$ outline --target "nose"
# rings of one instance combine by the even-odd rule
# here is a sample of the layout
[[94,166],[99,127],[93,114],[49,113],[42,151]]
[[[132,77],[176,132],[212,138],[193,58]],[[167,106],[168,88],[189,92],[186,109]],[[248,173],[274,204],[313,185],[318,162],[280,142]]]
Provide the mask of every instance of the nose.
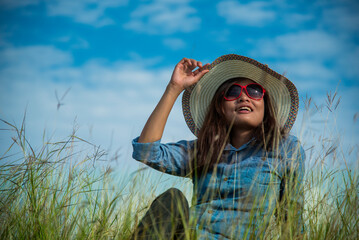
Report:
[[251,98],[249,98],[244,90],[245,89],[243,89],[240,96],[237,100],[237,102],[244,102],[248,101],[249,103],[250,99]]

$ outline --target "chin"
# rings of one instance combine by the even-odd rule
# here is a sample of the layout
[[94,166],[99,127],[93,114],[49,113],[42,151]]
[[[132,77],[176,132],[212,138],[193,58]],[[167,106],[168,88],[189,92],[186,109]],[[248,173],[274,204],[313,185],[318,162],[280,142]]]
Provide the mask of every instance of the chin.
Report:
[[244,129],[253,130],[257,128],[260,124],[251,123],[246,121],[235,121],[233,124],[233,128]]

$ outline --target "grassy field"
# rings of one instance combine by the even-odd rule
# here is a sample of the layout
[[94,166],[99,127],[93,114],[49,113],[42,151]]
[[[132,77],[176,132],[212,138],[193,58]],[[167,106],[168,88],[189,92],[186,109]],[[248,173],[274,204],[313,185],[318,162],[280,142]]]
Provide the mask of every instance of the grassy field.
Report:
[[[72,134],[66,141],[44,143],[42,148],[34,150],[26,138],[24,125],[17,127],[3,120],[4,124],[14,133],[9,151],[0,155],[0,182],[1,186],[0,205],[0,239],[119,239],[124,240],[129,239],[134,228],[155,196],[156,184],[149,186],[148,182],[149,174],[146,170],[120,176],[102,161],[108,157],[105,152]],[[315,154],[309,147],[307,156],[311,161],[311,167],[306,171],[305,186],[305,206],[304,217],[306,229],[300,239],[358,239],[359,229],[359,190],[358,172],[353,167],[345,164],[347,160],[341,149],[329,144],[323,144],[319,142]],[[278,224],[272,223],[265,238],[272,239],[282,239]],[[341,163],[342,168],[329,167],[325,162]],[[84,144],[90,147],[85,150],[81,150]],[[296,238],[289,233],[285,238]],[[15,150],[18,154],[10,155]],[[358,163],[357,156],[354,162]],[[323,142],[329,140],[322,138]]]

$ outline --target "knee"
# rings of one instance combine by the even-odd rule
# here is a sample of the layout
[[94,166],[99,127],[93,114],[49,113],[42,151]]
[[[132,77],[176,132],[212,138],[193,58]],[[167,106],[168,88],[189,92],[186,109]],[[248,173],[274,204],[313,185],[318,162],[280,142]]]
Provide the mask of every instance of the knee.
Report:
[[175,188],[171,188],[165,191],[165,192],[161,194],[161,197],[165,199],[172,199],[169,201],[176,201],[187,202],[186,198],[182,192],[179,189]]
[[174,195],[172,196],[182,196],[183,194],[179,189],[175,188],[171,188],[167,190],[163,193]]

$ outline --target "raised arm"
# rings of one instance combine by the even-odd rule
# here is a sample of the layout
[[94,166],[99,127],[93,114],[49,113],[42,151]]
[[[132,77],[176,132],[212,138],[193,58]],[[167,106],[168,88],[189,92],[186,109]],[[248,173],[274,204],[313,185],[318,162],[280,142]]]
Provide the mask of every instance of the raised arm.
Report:
[[[193,59],[183,58],[176,66],[172,74],[171,80],[167,86],[165,91],[162,97],[147,121],[144,127],[138,140],[139,143],[144,143],[153,142],[161,139],[169,114],[177,98],[184,89],[196,83],[204,74],[208,72],[202,65],[202,63]],[[198,67],[198,69],[194,71],[193,70]]]

